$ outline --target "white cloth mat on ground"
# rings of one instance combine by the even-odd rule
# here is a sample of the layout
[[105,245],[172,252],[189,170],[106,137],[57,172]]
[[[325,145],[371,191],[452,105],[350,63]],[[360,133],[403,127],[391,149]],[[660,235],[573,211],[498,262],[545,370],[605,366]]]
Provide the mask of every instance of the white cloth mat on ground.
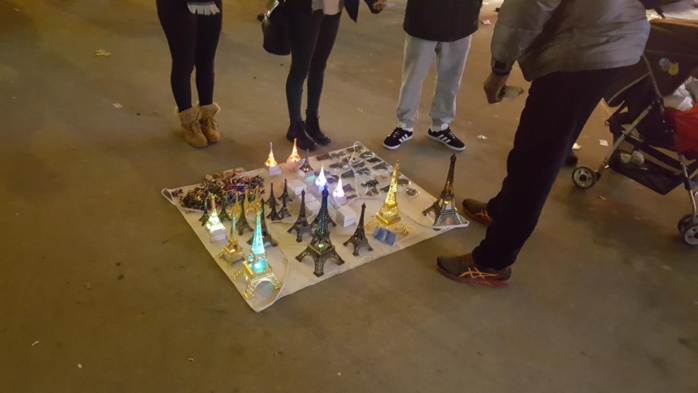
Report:
[[[331,239],[338,253],[346,263],[338,265],[331,259],[325,263],[323,277],[314,276],[314,261],[310,256],[300,262],[294,258],[306,248],[312,236],[305,234],[301,243],[296,243],[296,234],[287,232],[297,218],[300,206],[299,200],[289,188],[289,193],[294,200],[287,205],[292,216],[280,221],[267,220],[268,233],[280,244],[276,247],[266,247],[266,254],[271,267],[283,286],[281,290],[273,290],[270,283],[261,283],[252,299],[245,299],[250,307],[257,312],[264,310],[283,297],[384,256],[398,251],[445,232],[451,228],[436,230],[431,227],[433,216],[424,216],[421,212],[434,203],[435,198],[413,182],[409,186],[399,186],[397,200],[402,220],[410,232],[405,236],[399,236],[393,247],[379,242],[372,237],[373,230],[366,229],[366,234],[373,251],[362,248],[358,257],[353,256],[353,245],[342,245],[356,230],[357,225],[330,227]],[[202,212],[185,209],[180,206],[178,197],[172,197],[174,191],[182,189],[184,195],[197,185],[162,190],[163,196],[176,206],[214,260],[233,283],[240,295],[244,293],[246,286],[244,275],[232,281],[232,275],[243,267],[241,261],[230,266],[217,256],[226,244],[226,240],[210,243],[208,234],[199,221]],[[362,196],[364,188],[360,185],[373,177],[357,175],[354,179],[342,179],[345,185],[350,184],[359,192],[359,196],[347,204],[356,212],[358,224],[362,203],[366,203],[365,223],[368,224],[384,203],[386,194],[382,192],[374,197]],[[245,172],[249,176],[261,175],[265,180],[263,198],[268,198],[272,181],[276,198],[282,193],[284,179],[290,181],[299,177],[295,168],[283,162],[281,175],[270,177],[267,168]],[[318,172],[323,164],[327,173],[339,175],[343,170],[334,171],[328,167],[337,159],[319,161],[313,156],[308,159],[314,170]],[[246,231],[237,240],[247,256],[250,250],[247,240],[252,237],[252,232]],[[407,187],[418,190],[418,195],[411,197],[404,192]],[[255,226],[255,216],[249,212],[246,217],[251,226]],[[336,220],[336,210],[328,203],[331,217]],[[401,169],[409,169],[410,161],[401,162]],[[381,179],[389,178],[391,172],[383,171]],[[314,183],[306,182],[309,194]],[[314,219],[311,212],[307,212],[309,223]],[[447,162],[444,162],[444,180],[447,173]],[[229,233],[231,222],[224,223]],[[388,185],[389,181],[379,184],[378,188]],[[347,147],[331,153],[346,151]],[[269,208],[265,206],[265,214],[269,214]]]

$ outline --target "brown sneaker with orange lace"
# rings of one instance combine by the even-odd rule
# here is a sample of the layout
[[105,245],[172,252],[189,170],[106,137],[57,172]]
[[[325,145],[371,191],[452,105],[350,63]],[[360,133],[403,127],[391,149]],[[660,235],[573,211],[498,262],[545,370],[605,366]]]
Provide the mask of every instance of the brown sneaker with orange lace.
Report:
[[487,211],[487,204],[473,199],[465,199],[462,203],[463,210],[465,215],[475,221],[486,226],[488,226],[492,222],[492,218],[490,216]]
[[502,287],[508,285],[511,274],[511,268],[507,267],[501,271],[496,271],[476,266],[471,253],[466,255],[446,257],[437,257],[437,266],[440,273],[450,279],[458,282],[467,283],[472,283],[494,287]]

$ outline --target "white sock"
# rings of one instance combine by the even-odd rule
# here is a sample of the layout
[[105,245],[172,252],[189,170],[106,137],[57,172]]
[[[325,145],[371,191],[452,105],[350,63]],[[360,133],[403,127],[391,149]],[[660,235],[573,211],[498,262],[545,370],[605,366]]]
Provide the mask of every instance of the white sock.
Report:
[[398,127],[406,131],[413,132],[413,127],[410,127],[408,128],[405,123],[399,123]]
[[446,130],[449,126],[448,124],[444,123],[439,127],[439,126],[432,125],[429,129],[433,132],[438,132]]

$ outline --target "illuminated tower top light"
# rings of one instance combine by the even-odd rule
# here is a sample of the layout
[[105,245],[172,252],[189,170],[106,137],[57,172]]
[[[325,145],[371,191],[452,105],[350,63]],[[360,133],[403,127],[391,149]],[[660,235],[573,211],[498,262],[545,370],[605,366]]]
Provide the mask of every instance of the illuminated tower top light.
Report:
[[288,157],[287,162],[290,163],[294,164],[300,162],[301,158],[298,152],[297,147],[297,140],[298,139],[294,138],[294,143],[292,151],[290,156]]
[[343,186],[341,176],[340,178],[337,185],[337,186],[333,192],[333,196],[336,198],[341,198],[345,196],[344,189],[343,191]]
[[210,205],[211,207],[208,219],[205,224],[205,228],[207,232],[211,237],[211,242],[215,241],[225,239],[226,235],[226,231],[225,227],[221,222],[218,215],[214,197],[213,194],[210,198]]
[[270,151],[267,161],[266,159],[265,165],[270,168],[272,167],[276,167],[278,165],[274,157],[273,150],[273,144],[274,143],[270,142]]
[[268,262],[267,261],[265,250],[263,242],[261,224],[262,217],[261,216],[261,209],[257,209],[256,215],[257,217],[257,223],[256,225],[250,254],[247,261],[252,267],[255,272],[260,272],[266,268]]
[[324,174],[324,164],[321,168],[319,175],[315,182],[316,186],[318,186],[319,190],[322,191],[322,189],[326,186],[327,182],[327,180]]

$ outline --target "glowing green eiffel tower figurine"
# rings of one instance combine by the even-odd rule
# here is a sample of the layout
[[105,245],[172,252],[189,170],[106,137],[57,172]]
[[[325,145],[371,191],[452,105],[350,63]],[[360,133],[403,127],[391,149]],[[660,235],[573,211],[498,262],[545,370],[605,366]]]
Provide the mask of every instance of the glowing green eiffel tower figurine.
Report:
[[240,275],[245,275],[247,282],[246,290],[243,295],[247,300],[253,297],[259,284],[265,281],[270,282],[275,290],[281,289],[282,285],[273,272],[266,256],[262,232],[262,226],[261,224],[263,219],[261,206],[257,206],[256,216],[257,220],[251,250],[246,262],[243,262],[243,268],[232,275],[233,280],[237,279]]

